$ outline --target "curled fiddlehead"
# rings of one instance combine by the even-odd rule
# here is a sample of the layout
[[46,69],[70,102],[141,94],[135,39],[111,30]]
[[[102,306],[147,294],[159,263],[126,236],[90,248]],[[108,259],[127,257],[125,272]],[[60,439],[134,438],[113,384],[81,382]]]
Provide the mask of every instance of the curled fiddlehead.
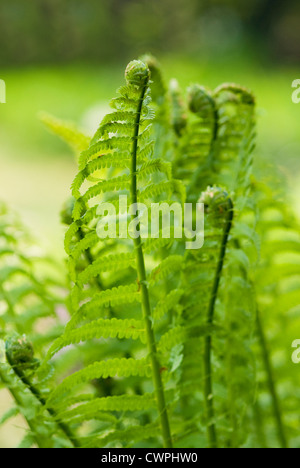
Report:
[[[57,430],[57,426],[73,447],[79,447],[79,443],[66,423],[57,420],[57,413],[50,407],[46,407],[46,400],[38,384],[32,382],[35,370],[39,365],[39,360],[34,357],[34,351],[32,343],[28,340],[26,336],[14,334],[5,340],[5,354],[7,365],[7,369],[0,369],[0,375],[7,384],[15,400],[18,404],[35,436],[37,442],[39,446],[44,447],[50,446],[51,437]],[[22,396],[23,390],[21,390],[22,384],[26,390],[28,390],[33,398],[33,404],[36,408],[38,412],[47,411],[51,418],[51,421],[48,426],[48,433],[44,431],[44,435],[39,435],[40,429],[36,414],[28,412],[24,404],[25,402]],[[9,373],[14,373],[17,384],[14,384],[13,378]]]

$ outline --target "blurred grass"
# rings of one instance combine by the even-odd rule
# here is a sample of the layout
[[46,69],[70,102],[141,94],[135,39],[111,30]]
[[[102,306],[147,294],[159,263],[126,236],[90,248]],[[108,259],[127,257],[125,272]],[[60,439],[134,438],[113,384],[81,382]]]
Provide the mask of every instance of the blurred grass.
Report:
[[[123,74],[126,64],[121,62],[119,66],[94,66],[82,64],[74,65],[4,70],[0,73],[7,86],[7,104],[0,106],[0,137],[1,141],[0,154],[1,169],[0,176],[0,197],[20,212],[24,220],[46,244],[61,254],[63,230],[59,222],[59,213],[62,203],[69,194],[69,188],[76,169],[76,165],[73,155],[66,145],[48,132],[39,121],[38,116],[39,111],[46,111],[60,118],[74,121],[91,133],[107,109],[109,101],[115,94],[115,89],[123,83]],[[292,103],[291,97],[292,91],[291,82],[298,77],[296,68],[282,68],[267,64],[258,64],[250,57],[227,58],[215,61],[208,57],[195,58],[166,56],[159,57],[167,80],[177,77],[183,89],[194,81],[213,88],[224,82],[236,82],[249,88],[257,95],[258,111],[258,144],[256,152],[257,157],[268,158],[287,178],[292,197],[298,210],[297,198],[300,193],[300,134],[298,130],[300,107]]]

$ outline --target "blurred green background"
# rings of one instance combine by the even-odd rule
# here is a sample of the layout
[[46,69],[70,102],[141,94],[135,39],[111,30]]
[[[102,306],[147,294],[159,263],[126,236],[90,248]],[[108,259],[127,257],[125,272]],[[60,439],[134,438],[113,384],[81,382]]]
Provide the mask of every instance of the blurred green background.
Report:
[[[63,230],[59,222],[59,213],[62,203],[69,194],[69,188],[76,170],[76,162],[72,153],[66,146],[43,127],[38,117],[39,111],[46,111],[60,118],[73,121],[91,134],[99,122],[118,86],[123,83],[123,73],[127,62],[146,52],[155,54],[163,66],[167,81],[175,76],[183,88],[196,81],[212,89],[224,81],[236,82],[253,90],[257,97],[258,111],[258,142],[256,152],[257,160],[266,159],[284,175],[292,202],[299,215],[300,179],[300,134],[298,130],[300,107],[292,102],[292,82],[300,76],[300,4],[299,0],[160,0],[0,0],[0,79],[5,80],[7,89],[7,104],[0,104],[0,198],[20,212],[25,222],[48,249],[58,256],[63,252]],[[14,446],[13,435],[0,432],[1,445]],[[7,403],[1,398],[0,408]]]
[[177,76],[183,88],[195,81],[212,88],[225,81],[233,81],[251,88],[257,96],[258,108],[258,142],[257,155],[267,157],[286,175],[295,201],[299,194],[299,161],[300,137],[297,126],[300,107],[291,102],[291,82],[299,77],[298,66],[300,55],[300,6],[298,1],[256,0],[249,2],[233,0],[87,0],[83,2],[75,0],[0,0],[0,78],[5,80],[7,88],[7,104],[0,104],[0,130],[1,148],[0,197],[17,208],[45,242],[55,240],[60,248],[62,232],[58,222],[58,213],[62,202],[67,195],[75,169],[75,162],[69,149],[44,129],[38,118],[38,112],[44,110],[64,119],[74,120],[89,132],[93,131],[115,90],[123,80],[123,71],[128,61],[148,51],[156,54],[162,65],[167,79]]

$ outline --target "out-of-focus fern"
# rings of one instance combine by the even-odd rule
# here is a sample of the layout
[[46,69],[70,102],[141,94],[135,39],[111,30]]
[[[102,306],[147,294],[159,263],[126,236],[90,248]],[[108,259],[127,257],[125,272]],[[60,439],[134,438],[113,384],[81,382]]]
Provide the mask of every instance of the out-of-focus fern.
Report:
[[[299,225],[289,207],[284,195],[277,190],[273,185],[254,181],[254,191],[260,211],[260,215],[257,228],[260,235],[262,258],[255,279],[257,310],[258,341],[256,350],[259,373],[258,386],[258,402],[262,416],[261,429],[264,433],[268,446],[273,446],[277,444],[283,448],[287,448],[292,437],[294,447],[297,443],[298,437],[296,428],[297,424],[294,417],[298,403],[296,370],[294,365],[286,366],[285,361],[291,361],[289,349],[295,337],[295,330],[299,321],[299,299],[300,295],[299,268],[299,254],[300,248]],[[265,331],[269,329],[272,322],[272,334]],[[285,354],[282,349],[282,342],[286,350]],[[274,329],[273,322],[278,324]],[[262,441],[258,440],[259,444],[263,445]]]
[[[64,306],[65,284],[64,275],[60,275],[58,265],[44,254],[40,248],[35,244],[15,213],[10,210],[2,203],[0,209],[0,296],[1,312],[0,319],[2,331],[0,332],[2,339],[9,332],[25,333],[36,346],[43,347],[59,334],[62,328],[58,326],[57,317]],[[40,323],[43,319],[52,322],[52,327],[48,327],[47,333],[41,334],[40,329]]]
[[[23,415],[29,426],[29,431],[24,442],[28,447],[35,443],[40,447],[47,447],[53,435],[53,444],[60,447],[59,435],[56,439],[57,426],[51,415],[46,416],[44,412],[45,404],[43,397],[37,398],[37,392],[35,385],[40,385],[40,382],[33,383],[36,371],[39,365],[39,360],[34,358],[32,344],[25,337],[25,333],[33,343],[38,356],[43,356],[43,351],[50,342],[61,334],[63,327],[61,314],[65,308],[64,301],[64,278],[57,274],[58,268],[34,246],[33,242],[16,215],[7,209],[5,205],[1,203],[0,226],[0,241],[1,245],[0,262],[1,340],[1,354],[0,373],[1,383],[7,387],[17,407],[8,410],[7,415],[2,422],[19,413]],[[44,423],[40,422],[43,414]],[[46,425],[45,422],[50,419]]]
[[80,154],[82,151],[88,148],[91,139],[92,138],[78,128],[74,123],[68,122],[63,121],[47,113],[41,113],[40,118],[46,127],[54,134],[58,136],[66,143],[72,148],[76,155]]

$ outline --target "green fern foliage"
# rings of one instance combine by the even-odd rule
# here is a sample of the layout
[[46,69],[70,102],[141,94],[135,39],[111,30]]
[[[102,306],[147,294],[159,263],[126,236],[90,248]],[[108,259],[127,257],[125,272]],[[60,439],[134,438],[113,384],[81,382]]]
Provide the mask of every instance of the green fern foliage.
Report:
[[[115,194],[126,195],[133,204],[140,202],[148,203],[156,199],[169,203],[176,199],[182,200],[185,194],[179,182],[173,179],[170,164],[153,156],[154,144],[151,137],[151,122],[154,116],[151,104],[149,83],[150,73],[148,68],[142,61],[134,61],[126,68],[126,85],[119,89],[119,96],[111,101],[114,111],[103,119],[89,147],[81,153],[79,160],[79,171],[72,185],[72,194],[74,198],[73,220],[66,235],[66,249],[69,255],[69,271],[74,284],[71,294],[71,318],[64,333],[49,349],[47,359],[63,348],[72,344],[106,339],[133,340],[138,342],[127,357],[101,358],[70,375],[59,384],[49,397],[48,404],[57,403],[74,398],[74,390],[97,379],[134,377],[140,389],[147,388],[147,379],[152,378],[153,393],[151,398],[152,418],[161,418],[162,439],[165,445],[171,445],[171,435],[160,368],[164,367],[158,356],[158,350],[163,350],[163,358],[167,360],[166,351],[173,348],[171,336],[160,327],[158,342],[153,329],[152,316],[152,303],[157,314],[161,315],[159,301],[155,307],[156,296],[155,287],[177,271],[183,257],[170,255],[154,268],[146,267],[142,238],[110,243],[97,237],[97,223],[99,219],[95,203],[111,201],[119,216],[121,207]],[[123,272],[118,285],[110,286],[109,277],[114,272]],[[148,409],[148,405],[141,406],[140,401],[150,400],[136,394],[136,408]],[[121,401],[133,400],[129,407],[131,411],[135,409],[134,397],[124,393]],[[101,179],[101,169],[109,167],[109,179]],[[110,412],[120,411],[113,403],[119,400],[111,396]],[[98,420],[98,413],[95,405],[93,416],[90,409],[86,416]],[[111,439],[121,423],[116,419]],[[106,396],[99,400],[99,409],[108,400]],[[88,252],[89,262],[82,266],[82,259],[86,258]],[[175,289],[169,297],[179,297]],[[172,379],[165,371],[164,380]],[[126,228],[131,220],[129,215],[126,220]],[[151,247],[146,242],[146,252]],[[77,417],[84,421],[84,414]],[[99,426],[99,438],[103,437]],[[109,253],[102,253],[107,248]],[[138,357],[141,352],[143,357]]]
[[[300,251],[299,225],[285,198],[265,176],[266,168],[262,158],[254,165],[256,130],[256,101],[251,91],[234,83],[225,83],[213,91],[196,83],[183,90],[176,78],[167,83],[157,58],[148,54],[129,63],[125,71],[125,82],[111,101],[111,112],[103,117],[93,137],[86,135],[75,126],[45,114],[41,117],[47,128],[68,143],[77,155],[78,169],[71,186],[70,198],[62,205],[61,218],[65,231],[66,258],[59,265],[42,253],[18,219],[5,205],[0,205],[0,387],[10,393],[12,404],[0,417],[0,425],[8,424],[21,415],[28,425],[20,447],[61,448],[241,448],[296,447],[300,445],[298,430],[299,378],[290,358],[299,316],[300,279],[299,275]],[[198,215],[204,213],[204,246],[190,250],[189,230],[185,228],[186,206],[195,206],[192,216],[195,237],[199,236]],[[163,211],[170,213],[171,228],[165,228]],[[176,220],[176,206],[184,215]]]
[[[210,331],[203,340],[195,337],[186,344],[183,370],[184,396],[198,381],[199,391],[204,386],[204,399],[191,401],[190,414],[195,416],[195,407],[199,409],[198,422],[202,421],[207,428],[207,445],[213,447],[242,445],[241,436],[246,433],[247,408],[254,396],[255,378],[251,351],[252,333],[256,316],[250,277],[258,257],[258,243],[255,231],[255,216],[250,194],[253,149],[255,133],[254,100],[249,92],[236,85],[224,85],[212,92],[198,85],[193,85],[188,90],[188,106],[191,114],[184,133],[179,140],[175,167],[186,186],[189,201],[203,201],[208,211],[205,222],[205,241],[204,248],[194,252],[186,252],[185,270],[182,278],[185,295],[183,301],[184,318],[196,329],[202,329],[205,325]],[[226,200],[231,200],[232,208],[228,209]],[[214,373],[212,362],[219,363]],[[207,182],[213,185],[204,192]],[[204,362],[200,360],[196,357],[204,355]],[[196,425],[192,431],[200,432]],[[235,328],[240,332],[235,335]],[[219,190],[218,185],[225,188]],[[219,415],[216,421],[215,413]]]
[[74,123],[66,122],[56,118],[51,115],[47,113],[40,113],[40,119],[44,125],[48,128],[50,132],[58,136],[59,137],[72,148],[76,155],[88,147],[91,138],[87,135],[82,130],[78,129]]
[[[59,266],[53,262],[36,246],[17,215],[2,204],[0,208],[0,273],[1,333],[1,338],[5,338],[8,333],[15,332],[21,334],[26,333],[35,343],[41,347],[45,345],[62,331],[57,324],[58,311],[60,304],[63,308],[64,302],[64,279],[59,273]],[[53,318],[53,326],[43,336],[37,331],[40,320]],[[44,267],[43,275],[37,273],[37,265]]]

